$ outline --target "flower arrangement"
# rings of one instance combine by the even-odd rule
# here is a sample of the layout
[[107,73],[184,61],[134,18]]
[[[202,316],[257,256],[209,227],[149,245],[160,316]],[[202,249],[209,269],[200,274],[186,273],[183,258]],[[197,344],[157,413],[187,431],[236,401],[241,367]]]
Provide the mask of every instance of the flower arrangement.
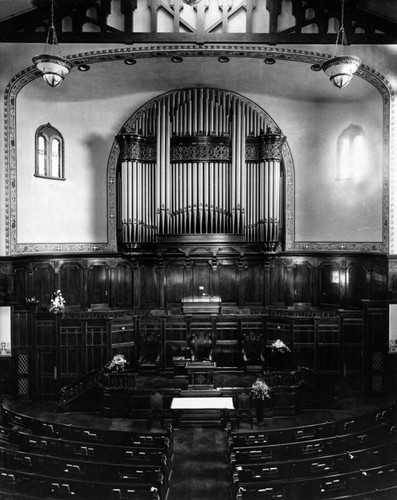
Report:
[[270,393],[269,395],[270,390],[269,386],[260,378],[259,378],[252,384],[251,389],[251,391],[254,397],[258,399],[263,399],[270,398]]
[[282,340],[278,339],[274,341],[270,346],[273,352],[275,351],[278,352],[282,353],[291,352],[290,348],[282,341]]
[[105,369],[111,371],[122,371],[125,369],[125,365],[128,365],[129,363],[122,354],[118,354],[114,356],[112,360],[108,362],[105,366]]
[[65,308],[65,299],[64,299],[60,290],[58,290],[52,294],[52,298],[50,299],[49,312],[51,312],[55,314],[58,314],[63,312]]

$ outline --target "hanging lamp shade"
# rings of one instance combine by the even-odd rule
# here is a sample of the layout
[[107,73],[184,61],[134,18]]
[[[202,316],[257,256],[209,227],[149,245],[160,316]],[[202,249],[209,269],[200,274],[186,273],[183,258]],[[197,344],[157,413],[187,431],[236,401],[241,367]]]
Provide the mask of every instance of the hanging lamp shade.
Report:
[[60,50],[54,23],[54,2],[51,0],[51,24],[47,34],[46,42],[43,54],[33,57],[32,61],[36,67],[42,74],[44,80],[50,87],[56,87],[60,85],[73,66],[71,62],[62,56]]
[[43,54],[33,58],[32,60],[35,65],[37,69],[41,71],[43,79],[48,85],[52,87],[56,87],[61,84],[65,77],[70,71],[72,67],[70,61],[60,56],[55,55],[51,54]]
[[337,35],[334,53],[333,57],[322,64],[322,69],[329,78],[333,85],[340,89],[346,87],[361,64],[361,60],[359,57],[350,55],[348,50],[348,46],[344,26],[344,0],[342,0],[341,21],[340,28]]
[[340,56],[336,56],[322,64],[322,68],[324,72],[330,79],[334,86],[338,87],[340,89],[346,87],[359,67],[361,63],[361,59],[357,56],[345,55]]

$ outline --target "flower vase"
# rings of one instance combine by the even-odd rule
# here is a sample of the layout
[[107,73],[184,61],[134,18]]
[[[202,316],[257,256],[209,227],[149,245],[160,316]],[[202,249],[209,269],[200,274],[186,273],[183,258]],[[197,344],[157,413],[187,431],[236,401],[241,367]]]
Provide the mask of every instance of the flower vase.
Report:
[[256,407],[257,421],[258,423],[263,421],[264,415],[264,400],[261,398],[256,398]]

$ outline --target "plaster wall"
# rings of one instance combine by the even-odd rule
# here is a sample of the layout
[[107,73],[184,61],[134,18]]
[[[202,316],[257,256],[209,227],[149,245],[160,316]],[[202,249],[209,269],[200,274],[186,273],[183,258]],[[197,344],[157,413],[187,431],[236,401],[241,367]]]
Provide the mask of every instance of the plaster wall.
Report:
[[[294,162],[295,176],[295,240],[303,241],[381,241],[382,219],[382,127],[383,113],[381,96],[374,87],[366,91],[365,106],[362,100],[354,98],[354,91],[350,90],[349,98],[333,99],[329,101],[312,97],[311,93],[291,92],[292,82],[280,79],[276,88],[277,73],[273,73],[268,85],[255,84],[263,72],[249,60],[247,67],[239,61],[226,68],[208,64],[167,65],[158,60],[144,62],[150,70],[125,76],[126,81],[121,82],[116,67],[108,64],[106,73],[101,73],[103,78],[88,77],[74,70],[58,89],[50,89],[39,78],[24,87],[18,96],[16,123],[17,127],[17,243],[91,243],[107,241],[107,163],[114,137],[128,118],[146,102],[164,92],[177,88],[197,85],[222,88],[240,93],[262,107],[276,121],[287,138]],[[65,140],[65,161],[66,181],[57,181],[34,177],[34,134],[37,127],[48,122],[61,131]],[[351,123],[359,125],[364,129],[368,143],[368,174],[353,181],[336,181],[336,144],[339,134]],[[17,70],[11,63],[15,56],[24,62],[30,61],[19,45],[17,51],[7,45],[6,50],[10,66],[1,77],[1,90]],[[355,78],[351,85],[371,87],[368,83]],[[310,72],[309,76],[319,79],[319,75]],[[321,74],[322,85],[328,85]],[[33,56],[38,52],[30,47]]]

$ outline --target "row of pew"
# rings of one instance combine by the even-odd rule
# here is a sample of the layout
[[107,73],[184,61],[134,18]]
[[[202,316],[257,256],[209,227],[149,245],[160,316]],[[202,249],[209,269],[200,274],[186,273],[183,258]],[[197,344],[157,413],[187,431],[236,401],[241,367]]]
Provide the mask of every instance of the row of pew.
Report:
[[86,500],[108,500],[112,499],[129,500],[166,500],[172,472],[173,442],[172,428],[156,432],[134,432],[94,429],[49,422],[16,413],[2,406],[2,426],[0,426],[0,496],[3,500],[10,498],[37,499],[72,498]]
[[391,499],[397,498],[397,422],[395,405],[391,405],[385,409],[347,420],[327,422],[299,427],[264,431],[248,431],[230,430],[228,440],[228,452],[232,482],[232,497],[236,500],[280,499],[291,500],[304,500],[361,498],[366,500]]

